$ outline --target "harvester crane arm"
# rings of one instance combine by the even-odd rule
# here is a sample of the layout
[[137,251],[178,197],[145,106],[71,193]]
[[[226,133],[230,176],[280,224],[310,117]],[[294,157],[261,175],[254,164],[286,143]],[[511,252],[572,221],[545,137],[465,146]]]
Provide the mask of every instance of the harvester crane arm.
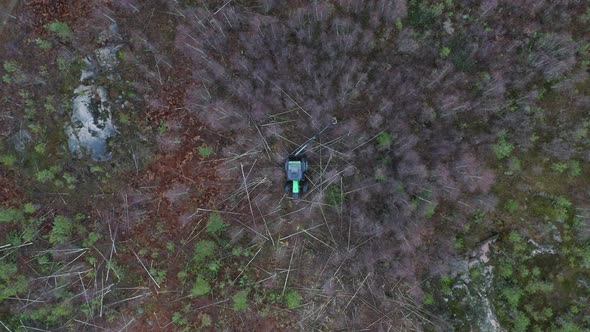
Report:
[[307,141],[291,154],[292,157],[296,157],[301,154],[302,154],[304,150],[324,132],[332,126],[338,123],[338,120],[334,117],[333,117],[330,123],[327,125],[312,137],[309,139]]

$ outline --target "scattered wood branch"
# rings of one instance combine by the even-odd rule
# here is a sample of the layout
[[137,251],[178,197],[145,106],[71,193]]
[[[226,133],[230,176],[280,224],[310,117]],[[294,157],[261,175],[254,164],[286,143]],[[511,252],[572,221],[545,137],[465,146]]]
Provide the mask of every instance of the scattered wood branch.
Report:
[[[246,194],[248,201],[251,214],[253,223],[256,224],[255,219],[254,213],[253,211],[247,184],[247,179],[245,174],[244,173],[243,164],[240,163],[241,171],[244,183]],[[254,164],[252,166],[253,168],[256,163],[257,160],[255,160]]]
[[84,325],[90,326],[94,328],[99,328],[97,329],[108,331],[109,329],[101,327],[97,325],[82,321],[81,321],[77,319],[73,319],[73,321],[77,322]]
[[262,245],[255,254],[241,271],[239,275],[233,280],[232,284],[236,284],[235,283],[241,276],[252,262],[257,256],[262,249],[263,247]]
[[133,249],[131,249],[133,253],[137,259],[138,261],[144,269],[150,278],[154,283],[157,287],[158,289],[161,288],[159,284],[157,282],[153,277],[147,268],[143,263],[139,257]]
[[293,247],[292,252],[287,273],[282,291],[281,296],[285,296],[284,295],[288,281],[291,269],[292,262],[295,251],[297,247],[297,244],[295,244],[294,249]]
[[369,272],[363,280],[357,289],[354,294],[349,301],[342,311],[346,311],[346,310],[350,304],[354,299],[360,290],[363,286],[368,277],[373,273]]
[[8,331],[11,332],[13,331],[9,328],[0,320],[0,324]]

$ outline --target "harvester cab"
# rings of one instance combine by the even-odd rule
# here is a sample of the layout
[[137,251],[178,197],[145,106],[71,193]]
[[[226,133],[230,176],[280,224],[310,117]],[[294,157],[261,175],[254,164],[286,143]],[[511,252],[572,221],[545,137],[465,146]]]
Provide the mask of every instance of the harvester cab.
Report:
[[308,169],[308,164],[306,156],[304,154],[304,150],[325,131],[334,125],[338,123],[337,119],[334,117],[328,125],[327,125],[292,153],[289,156],[285,162],[285,169],[287,178],[287,182],[285,185],[285,192],[291,194],[294,199],[297,199],[308,190],[308,184],[305,175]]

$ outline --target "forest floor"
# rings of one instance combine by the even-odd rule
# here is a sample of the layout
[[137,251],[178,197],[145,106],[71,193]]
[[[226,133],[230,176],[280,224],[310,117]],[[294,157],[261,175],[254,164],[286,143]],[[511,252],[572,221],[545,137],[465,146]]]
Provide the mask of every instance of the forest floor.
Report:
[[[430,1],[426,0],[294,2],[262,1],[128,0],[124,1],[0,0],[0,325],[7,330],[256,331],[425,331],[584,331],[590,328],[590,79],[590,10],[584,1]],[[334,118],[340,120],[307,149],[309,191],[297,200],[284,192],[284,158]]]

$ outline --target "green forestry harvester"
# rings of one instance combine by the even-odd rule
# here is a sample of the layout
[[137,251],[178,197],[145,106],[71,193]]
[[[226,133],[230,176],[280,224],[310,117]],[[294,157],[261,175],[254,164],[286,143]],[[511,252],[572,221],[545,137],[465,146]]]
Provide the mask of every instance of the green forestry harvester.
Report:
[[285,185],[285,192],[292,194],[293,199],[298,199],[302,193],[307,192],[308,186],[305,176],[308,166],[307,158],[303,153],[305,149],[325,131],[338,122],[335,116],[328,125],[327,125],[316,134],[305,142],[305,143],[288,156],[285,162],[285,169],[287,178],[287,182]]

